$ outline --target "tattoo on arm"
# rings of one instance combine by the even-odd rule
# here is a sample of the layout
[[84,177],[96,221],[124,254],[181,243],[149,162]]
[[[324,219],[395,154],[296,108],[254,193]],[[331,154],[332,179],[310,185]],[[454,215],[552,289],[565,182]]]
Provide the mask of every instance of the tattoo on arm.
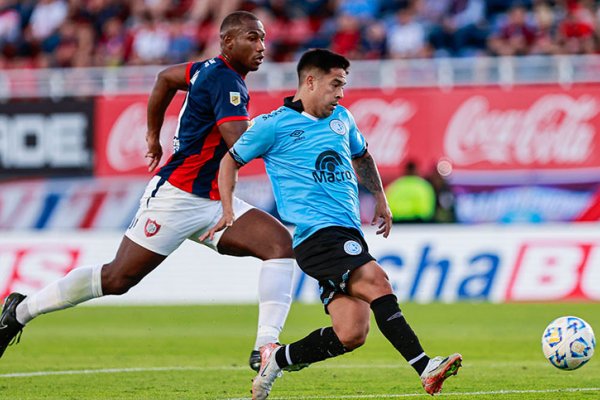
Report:
[[370,154],[367,151],[363,156],[353,160],[353,165],[356,173],[362,185],[373,194],[378,193],[383,191],[383,185],[376,165],[374,160]]

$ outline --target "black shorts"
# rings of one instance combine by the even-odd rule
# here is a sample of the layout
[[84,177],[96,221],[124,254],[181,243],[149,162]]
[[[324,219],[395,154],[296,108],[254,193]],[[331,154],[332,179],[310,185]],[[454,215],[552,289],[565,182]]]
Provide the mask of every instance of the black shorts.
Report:
[[308,275],[314,278],[319,282],[321,298],[327,312],[327,306],[336,293],[347,293],[346,285],[351,272],[355,269],[375,259],[368,253],[368,246],[360,232],[356,229],[336,226],[320,229],[294,248],[295,256],[300,268]]

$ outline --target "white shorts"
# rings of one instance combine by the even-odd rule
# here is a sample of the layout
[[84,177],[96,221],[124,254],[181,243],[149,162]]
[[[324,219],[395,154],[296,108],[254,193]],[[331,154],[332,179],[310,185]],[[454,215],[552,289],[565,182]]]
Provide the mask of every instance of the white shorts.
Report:
[[[207,239],[201,243],[197,238],[214,226],[222,216],[222,207],[221,202],[200,197],[175,187],[161,177],[155,176],[150,180],[140,201],[140,206],[125,235],[134,242],[147,249],[162,255],[169,255],[181,245],[186,238],[205,245],[216,250],[218,242],[224,230],[216,233],[213,240]],[[254,207],[234,196],[233,206],[235,215],[237,219],[246,212]]]

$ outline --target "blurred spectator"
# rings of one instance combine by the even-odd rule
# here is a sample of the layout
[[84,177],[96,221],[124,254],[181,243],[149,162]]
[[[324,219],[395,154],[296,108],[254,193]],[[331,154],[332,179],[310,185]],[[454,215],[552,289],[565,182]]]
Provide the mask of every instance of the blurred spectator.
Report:
[[[292,61],[297,51],[301,50],[303,46],[314,34],[312,25],[309,19],[301,14],[297,16],[293,14],[299,10],[293,7],[288,7],[286,0],[269,0],[268,5],[269,11],[272,16],[269,24],[264,23],[266,31],[266,40],[271,41],[272,45],[266,50],[267,56],[272,60],[277,62]],[[269,38],[272,34],[273,38]]]
[[187,22],[182,18],[176,18],[170,25],[170,37],[167,55],[168,63],[182,63],[188,61],[196,51],[197,49],[195,42],[195,27],[193,23]]
[[527,22],[527,11],[525,7],[519,3],[511,7],[508,13],[508,20],[501,26],[500,30],[492,35],[489,40],[489,47],[494,54],[501,56],[515,56],[528,54],[534,42],[535,36],[534,30]]
[[413,223],[432,222],[435,214],[436,203],[434,190],[431,183],[419,176],[417,166],[414,162],[410,161],[406,163],[404,175],[387,186],[385,190],[393,217],[394,223]]
[[[407,8],[414,4],[415,0],[385,0],[380,2],[380,17],[393,16],[401,9]],[[435,4],[438,3],[443,3],[444,0],[424,0],[426,1],[430,1]],[[418,0],[416,1],[422,1]]]
[[338,0],[337,14],[345,15],[349,15],[363,21],[370,21],[375,19],[379,12],[379,0]]
[[129,48],[131,43],[131,39],[128,35],[122,22],[119,18],[114,17],[106,21],[102,29],[103,34],[99,42],[96,55],[96,65],[115,66],[123,65],[127,59],[129,52]]
[[485,0],[485,17],[489,22],[493,26],[498,26],[498,20],[503,18],[507,13],[512,6],[517,2],[528,9],[532,7],[532,2],[542,3],[546,4],[552,2],[551,0]]
[[[443,19],[446,14],[452,0],[418,0],[415,6],[418,17],[424,24],[429,32],[436,26],[442,23]],[[407,4],[404,8],[408,7],[410,3],[407,2]]]
[[134,64],[162,64],[167,62],[166,58],[169,47],[169,32],[164,24],[155,20],[154,16],[148,12],[144,12],[141,23],[133,32],[132,52],[131,61]]
[[552,8],[543,2],[534,7],[534,38],[529,53],[535,55],[549,55],[556,54],[561,50],[556,40],[556,26],[555,21],[556,17]]
[[21,16],[17,10],[13,6],[12,2],[8,0],[0,0],[0,48],[7,43],[12,44],[16,43],[20,36],[21,28]]
[[387,57],[387,35],[385,25],[380,22],[375,22],[368,25],[361,36],[360,49],[360,57],[364,59],[381,59]]
[[30,21],[30,26],[32,35],[35,40],[42,41],[54,33],[61,25],[65,20],[67,15],[68,9],[67,3],[61,0],[40,0],[33,10]]
[[340,14],[337,19],[336,30],[331,41],[331,50],[344,56],[351,59],[359,58],[359,50],[361,33],[360,30],[360,22],[358,18],[349,14]]
[[590,54],[595,52],[595,26],[594,15],[589,9],[579,2],[572,1],[568,5],[567,13],[564,19],[560,24],[558,30],[558,43],[561,48],[563,54]]
[[61,25],[58,34],[58,44],[52,53],[53,57],[52,66],[59,67],[73,67],[73,62],[78,49],[77,30],[76,24],[72,21],[68,21]]
[[201,26],[201,31],[198,38],[201,42],[202,58],[213,57],[220,52],[220,47],[219,28],[220,22],[214,21],[222,21],[225,16],[231,12],[239,8],[240,0],[192,0],[190,10],[185,14],[189,16],[190,20]]
[[443,13],[439,24],[433,26],[429,36],[429,40],[434,52],[434,56],[456,56],[467,55],[468,50],[465,46],[476,49],[485,48],[488,34],[487,26],[484,19],[485,13],[485,7],[483,0],[449,0],[445,2],[447,7]]
[[82,18],[84,13],[88,13],[90,17],[98,38],[102,37],[104,26],[105,28],[107,21],[117,17],[120,21],[126,21],[130,15],[130,3],[136,4],[133,2],[127,2],[120,0],[75,0],[78,1],[82,1],[84,8],[80,14]]
[[426,37],[424,26],[415,19],[415,11],[411,8],[405,8],[398,11],[394,20],[388,31],[388,53],[391,58],[420,58],[428,55],[428,50],[425,39]]

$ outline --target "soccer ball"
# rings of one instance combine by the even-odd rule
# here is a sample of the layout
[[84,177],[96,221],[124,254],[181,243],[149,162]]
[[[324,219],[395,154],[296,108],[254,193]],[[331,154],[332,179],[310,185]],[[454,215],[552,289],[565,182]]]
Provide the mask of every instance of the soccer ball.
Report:
[[566,316],[555,319],[547,326],[542,336],[542,347],[544,355],[550,362],[554,366],[562,370],[573,370],[582,366],[588,362],[593,355],[595,347],[595,339],[593,331],[590,325],[582,319],[574,316]]

